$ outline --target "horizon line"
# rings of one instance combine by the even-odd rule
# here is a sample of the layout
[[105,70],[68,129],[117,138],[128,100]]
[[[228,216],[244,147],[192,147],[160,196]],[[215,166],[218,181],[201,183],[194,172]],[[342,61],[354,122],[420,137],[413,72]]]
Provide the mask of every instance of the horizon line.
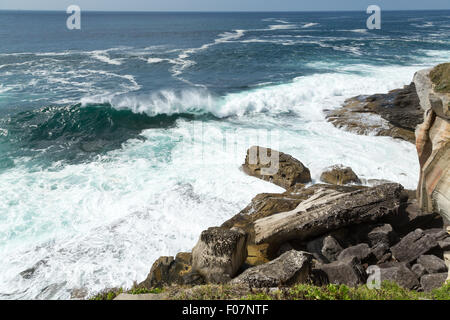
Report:
[[[313,12],[366,12],[366,9],[348,10],[290,10],[284,11],[260,10],[262,11],[254,10],[180,10],[182,11],[174,10],[84,10],[81,8],[85,12],[112,13],[125,13],[123,12],[132,13],[290,13]],[[66,10],[60,9],[1,9],[0,7],[0,12],[5,11],[12,11],[35,12],[62,12],[66,13]],[[382,11],[387,12],[399,12],[422,11],[450,11],[450,8],[441,9],[382,9]]]

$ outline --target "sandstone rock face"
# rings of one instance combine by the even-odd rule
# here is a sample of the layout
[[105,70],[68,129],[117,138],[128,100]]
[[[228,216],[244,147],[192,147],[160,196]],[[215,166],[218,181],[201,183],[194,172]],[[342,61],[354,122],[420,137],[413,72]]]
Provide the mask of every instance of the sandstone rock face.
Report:
[[243,171],[249,175],[271,182],[286,189],[287,189],[299,183],[301,184],[311,182],[311,177],[309,169],[298,160],[287,154],[268,148],[253,146],[247,152],[245,163],[242,165]]
[[247,234],[241,230],[236,228],[231,229],[214,227],[203,231],[198,242],[192,251],[192,269],[203,277],[207,282],[216,283],[228,282],[232,277],[234,277],[244,262],[247,256]]
[[431,249],[437,246],[437,242],[435,238],[431,235],[427,234],[421,229],[417,229],[406,236],[397,244],[390,249],[395,259],[402,262],[409,263],[417,259],[418,257],[427,252]]
[[341,165],[334,165],[323,172],[320,177],[320,180],[327,183],[339,185],[343,185],[351,183],[359,183],[361,182],[358,177],[350,167],[345,167]]
[[[420,208],[428,212],[436,212],[440,214],[448,221],[450,221],[450,124],[450,92],[446,91],[442,92],[436,92],[436,88],[430,77],[430,72],[432,73],[438,68],[443,68],[441,65],[432,70],[428,69],[417,72],[414,77],[414,82],[416,86],[422,109],[425,110],[425,118],[423,122],[416,130],[416,147],[418,152],[421,169],[419,184],[417,190],[417,196]],[[446,64],[445,68],[450,69],[450,64]]]
[[276,259],[265,264],[250,268],[246,270],[237,277],[232,280],[230,284],[245,284],[251,287],[276,287],[286,285],[291,285],[297,283],[303,283],[310,279],[309,277],[311,265],[312,255],[308,253],[294,250],[290,250]]
[[292,239],[307,240],[333,230],[348,226],[365,222],[373,222],[389,215],[395,214],[402,203],[406,201],[402,194],[403,187],[398,184],[387,184],[375,187],[362,189],[350,192],[343,192],[327,189],[318,190],[314,195],[302,202],[293,210],[280,213],[255,221],[255,240],[257,244],[266,243],[283,243]]
[[359,96],[348,99],[345,103],[343,107],[335,110],[326,111],[327,120],[337,127],[360,134],[368,135],[373,134],[381,136],[389,136],[415,143],[414,129],[420,123],[423,116],[423,111],[420,107],[419,99],[415,89],[415,84],[413,83],[401,89],[393,90],[386,94],[377,94],[370,96]]

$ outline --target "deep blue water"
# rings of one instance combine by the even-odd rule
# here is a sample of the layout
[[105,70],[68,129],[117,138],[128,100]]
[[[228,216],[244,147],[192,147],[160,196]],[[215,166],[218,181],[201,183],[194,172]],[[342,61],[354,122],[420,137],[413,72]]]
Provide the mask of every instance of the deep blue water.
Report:
[[[240,210],[258,192],[279,191],[275,186],[244,176],[237,168],[252,136],[261,130],[278,130],[279,147],[307,163],[315,180],[324,166],[342,162],[352,166],[361,177],[396,180],[413,189],[417,181],[418,166],[414,146],[387,138],[357,136],[337,130],[324,121],[323,109],[338,107],[347,98],[354,95],[384,92],[410,82],[415,71],[450,59],[450,11],[426,11],[382,12],[381,30],[366,30],[366,12],[202,13],[116,13],[82,12],[81,30],[67,30],[65,12],[22,12],[0,11],[0,260],[9,262],[0,266],[0,298],[68,298],[72,289],[82,287],[90,292],[144,278],[152,261],[159,256],[190,249],[203,228],[220,223]],[[224,132],[234,132],[238,138],[248,138],[240,146],[235,159],[222,150]],[[44,260],[32,278],[24,281],[18,273]],[[189,157],[205,146],[213,151],[202,153],[202,162],[199,166]],[[201,139],[191,133],[202,127]]]

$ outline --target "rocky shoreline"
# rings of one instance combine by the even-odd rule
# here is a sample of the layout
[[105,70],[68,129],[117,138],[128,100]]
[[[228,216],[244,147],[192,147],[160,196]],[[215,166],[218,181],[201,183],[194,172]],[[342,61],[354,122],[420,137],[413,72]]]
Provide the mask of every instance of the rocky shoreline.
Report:
[[[450,234],[447,230],[450,204],[449,170],[450,162],[449,145],[450,135],[449,118],[450,92],[446,92],[445,73],[450,64],[418,72],[409,86],[388,93],[369,96],[360,96],[349,99],[341,109],[326,111],[327,119],[336,126],[361,134],[386,135],[416,143],[421,166],[419,190],[405,190],[399,183],[373,182],[371,187],[363,185],[353,169],[337,164],[321,173],[322,183],[306,187],[311,180],[310,171],[301,161],[279,151],[255,146],[248,150],[242,169],[245,173],[283,187],[287,191],[279,194],[268,193],[256,195],[247,207],[220,226],[203,231],[198,242],[191,252],[178,253],[175,257],[161,257],[154,263],[146,280],[135,285],[135,289],[143,291],[172,286],[191,288],[206,284],[222,284],[251,288],[281,288],[303,283],[321,286],[328,284],[355,286],[367,284],[369,280],[394,282],[406,289],[428,292],[442,286],[449,276],[450,246]],[[277,171],[272,172],[266,160],[277,154],[279,161]],[[444,75],[440,77],[433,76],[440,67]],[[127,295],[121,294],[116,299],[126,299]],[[159,299],[154,293],[149,299]]]

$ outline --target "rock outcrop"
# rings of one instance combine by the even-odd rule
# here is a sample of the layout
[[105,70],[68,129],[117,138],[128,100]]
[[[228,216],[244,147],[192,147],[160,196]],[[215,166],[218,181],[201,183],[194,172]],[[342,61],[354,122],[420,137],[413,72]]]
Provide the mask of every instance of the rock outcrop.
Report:
[[249,175],[271,182],[286,189],[290,188],[297,184],[301,184],[311,182],[311,177],[309,169],[298,160],[287,154],[268,148],[253,146],[247,152],[245,163],[242,165],[243,171]]
[[398,184],[387,184],[379,186],[345,193],[327,189],[319,190],[311,197],[301,203],[293,210],[276,214],[265,218],[259,219],[255,222],[255,243],[260,244],[265,242],[274,243],[282,243],[293,239],[304,240],[319,236],[327,232],[348,226],[365,222],[374,222],[386,216],[395,214],[399,208],[406,200],[403,196],[403,187]]
[[[449,106],[450,108],[450,91],[447,86],[440,84],[450,80],[444,78],[449,77],[450,63],[438,66],[433,69],[422,70],[416,73],[414,77],[414,81],[416,85],[421,107],[425,112],[425,118],[423,122],[416,130],[416,146],[419,157],[419,161],[421,168],[419,184],[417,190],[417,196],[419,205],[424,211],[431,212],[436,212],[440,214],[448,221],[450,221],[450,115]],[[436,90],[436,82],[443,87],[439,90]],[[432,74],[433,82],[430,78],[430,72]]]
[[293,250],[290,250],[274,260],[264,264],[250,268],[231,281],[231,284],[245,284],[251,287],[269,287],[277,287],[287,285],[292,285],[296,283],[304,283],[309,280],[310,274],[312,256],[310,253]]
[[327,120],[337,127],[359,134],[371,135],[388,136],[405,140],[415,144],[415,137],[414,132],[417,125],[422,122],[423,111],[420,107],[419,99],[416,90],[415,84],[412,83],[402,89],[393,90],[386,94],[377,94],[369,96],[359,96],[348,99],[342,108],[325,111]]
[[234,277],[246,259],[247,255],[247,234],[241,230],[236,228],[230,229],[213,227],[203,231],[198,242],[192,251],[192,267],[193,271],[198,273],[208,282],[217,283],[226,282],[230,280]]
[[353,183],[360,183],[361,181],[355,173],[350,167],[346,167],[342,165],[335,165],[327,169],[320,175],[320,180],[327,183],[338,185],[343,185]]

